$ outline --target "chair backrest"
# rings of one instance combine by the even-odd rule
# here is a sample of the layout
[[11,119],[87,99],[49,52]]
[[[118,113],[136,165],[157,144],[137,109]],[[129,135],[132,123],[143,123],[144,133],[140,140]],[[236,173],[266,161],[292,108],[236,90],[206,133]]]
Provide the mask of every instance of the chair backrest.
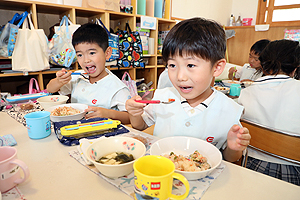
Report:
[[267,154],[293,163],[300,164],[300,135],[283,131],[278,130],[255,123],[245,119],[241,119],[242,126],[248,128],[249,132],[250,132],[251,138],[249,147],[258,150]]

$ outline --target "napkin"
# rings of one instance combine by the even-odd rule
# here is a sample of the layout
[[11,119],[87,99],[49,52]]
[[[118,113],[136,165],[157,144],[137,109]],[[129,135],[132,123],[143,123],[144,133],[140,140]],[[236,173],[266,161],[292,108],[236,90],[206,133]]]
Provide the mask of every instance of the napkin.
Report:
[[0,146],[13,146],[17,144],[16,140],[15,139],[11,134],[7,134],[7,135],[0,136]]

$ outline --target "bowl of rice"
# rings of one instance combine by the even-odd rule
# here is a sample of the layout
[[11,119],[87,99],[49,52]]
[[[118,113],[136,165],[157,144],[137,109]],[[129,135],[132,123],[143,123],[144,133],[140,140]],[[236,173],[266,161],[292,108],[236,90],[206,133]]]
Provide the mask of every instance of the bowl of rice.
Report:
[[231,84],[241,84],[241,82],[240,81],[232,80],[222,80],[222,82],[226,87],[230,87]]
[[88,108],[88,105],[84,104],[76,103],[72,103],[68,104],[63,104],[55,106],[53,106],[45,110],[50,112],[50,120],[53,122],[68,121],[75,120],[79,120],[83,119],[86,113],[83,111]]
[[112,137],[102,137],[96,141],[91,144],[87,149],[85,153],[87,159],[98,169],[100,173],[110,178],[116,178],[124,176],[130,174],[133,170],[133,163],[139,158],[143,156],[146,152],[146,148],[144,144],[140,141],[136,139],[130,137],[118,136]]
[[167,137],[159,140],[152,144],[150,150],[150,155],[159,155],[164,156],[170,159],[174,163],[176,172],[181,174],[186,177],[187,180],[195,180],[203,178],[207,176],[215,169],[219,166],[222,160],[222,156],[220,151],[213,145],[203,140],[197,138],[181,136],[176,136],[172,137]]
[[223,92],[221,93],[227,94],[230,90],[230,88],[229,87],[215,86],[213,87],[218,91]]

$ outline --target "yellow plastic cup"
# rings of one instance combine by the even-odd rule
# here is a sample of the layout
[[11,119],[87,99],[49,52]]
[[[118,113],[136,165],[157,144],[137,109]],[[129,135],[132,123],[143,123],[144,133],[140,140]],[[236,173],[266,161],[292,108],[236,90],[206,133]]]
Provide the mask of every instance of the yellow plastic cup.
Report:
[[[173,162],[167,158],[160,156],[153,155],[149,155],[140,158],[135,161],[133,166],[134,168],[134,172],[135,186],[134,197],[136,200],[153,198],[163,200],[170,199],[177,199],[179,200],[184,199],[188,196],[189,192],[189,184],[186,178],[180,174],[174,172],[175,170],[175,166]],[[186,190],[184,194],[180,195],[176,195],[172,194],[173,178],[180,180],[185,186]]]

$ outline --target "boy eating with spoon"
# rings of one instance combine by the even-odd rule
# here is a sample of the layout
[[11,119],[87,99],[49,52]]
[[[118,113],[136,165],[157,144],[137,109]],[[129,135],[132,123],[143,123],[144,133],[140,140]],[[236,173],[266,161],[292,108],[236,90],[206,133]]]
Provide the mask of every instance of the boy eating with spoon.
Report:
[[125,102],[130,96],[129,90],[125,84],[116,76],[105,67],[105,62],[111,56],[112,50],[108,45],[108,36],[105,29],[97,24],[88,23],[83,25],[74,32],[72,42],[76,52],[77,58],[82,70],[78,71],[79,75],[72,75],[71,77],[72,72],[65,69],[58,71],[55,78],[50,81],[47,86],[47,91],[53,93],[58,91],[60,94],[67,95],[71,94],[71,103],[81,103],[89,105],[89,108],[85,112],[89,112],[86,116],[87,119],[97,117],[119,120],[124,124],[129,124],[129,119],[128,114],[125,108]]
[[179,23],[172,28],[165,39],[163,46],[163,59],[167,64],[169,77],[174,87],[170,87],[156,90],[153,99],[157,99],[163,101],[168,101],[168,99],[176,99],[173,103],[167,105],[163,104],[150,104],[148,105],[134,101],[142,99],[138,96],[133,97],[126,102],[126,108],[129,114],[131,125],[138,130],[143,130],[152,125],[155,124],[153,135],[160,137],[181,136],[183,135],[202,139],[213,144],[222,151],[224,159],[231,162],[235,162],[241,158],[243,152],[248,145],[251,137],[249,133],[248,129],[242,127],[239,120],[243,111],[243,107],[239,105],[222,93],[215,90],[210,85],[214,77],[220,75],[224,69],[226,62],[225,58],[226,44],[225,33],[221,26],[216,22],[200,18],[192,18]]

